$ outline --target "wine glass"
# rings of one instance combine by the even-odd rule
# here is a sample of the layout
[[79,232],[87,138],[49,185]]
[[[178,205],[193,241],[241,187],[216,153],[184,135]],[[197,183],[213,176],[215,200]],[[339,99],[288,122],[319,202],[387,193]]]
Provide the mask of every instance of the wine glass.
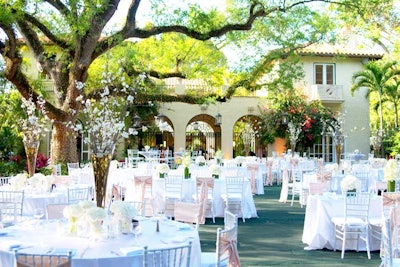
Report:
[[132,233],[134,234],[134,238],[137,242],[137,236],[140,234],[141,230],[139,225],[139,221],[135,219],[132,219]]

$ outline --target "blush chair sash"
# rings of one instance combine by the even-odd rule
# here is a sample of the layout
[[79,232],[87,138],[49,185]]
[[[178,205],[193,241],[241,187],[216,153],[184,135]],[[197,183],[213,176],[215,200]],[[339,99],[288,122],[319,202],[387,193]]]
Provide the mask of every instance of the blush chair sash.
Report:
[[200,187],[200,192],[199,199],[201,206],[200,210],[199,223],[204,225],[205,221],[205,216],[207,204],[208,194],[208,189],[210,188],[214,188],[214,178],[210,177],[197,177],[196,180],[197,186]]

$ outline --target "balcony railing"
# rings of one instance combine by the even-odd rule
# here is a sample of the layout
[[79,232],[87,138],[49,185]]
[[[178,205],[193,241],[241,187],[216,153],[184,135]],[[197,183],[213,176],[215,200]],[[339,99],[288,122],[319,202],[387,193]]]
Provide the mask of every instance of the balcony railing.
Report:
[[323,85],[319,84],[315,84],[311,86],[308,96],[309,95],[310,100],[311,100],[331,101],[336,102],[343,101],[343,85],[333,85],[329,84]]

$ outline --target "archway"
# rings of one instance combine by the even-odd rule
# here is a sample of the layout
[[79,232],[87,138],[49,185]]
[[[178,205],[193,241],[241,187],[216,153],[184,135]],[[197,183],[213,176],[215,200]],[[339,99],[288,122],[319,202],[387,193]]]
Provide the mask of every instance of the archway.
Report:
[[198,155],[203,155],[207,158],[213,158],[215,150],[221,149],[221,128],[219,125],[215,125],[216,121],[214,117],[207,114],[200,114],[193,117],[188,123],[186,127],[186,142],[185,144],[186,150],[191,151]]

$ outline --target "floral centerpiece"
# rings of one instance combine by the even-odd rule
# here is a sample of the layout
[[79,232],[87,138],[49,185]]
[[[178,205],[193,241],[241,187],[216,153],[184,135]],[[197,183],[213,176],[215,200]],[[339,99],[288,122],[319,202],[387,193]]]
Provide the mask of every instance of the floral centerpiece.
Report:
[[130,232],[130,226],[132,218],[136,216],[137,214],[137,210],[129,203],[119,200],[115,200],[110,206],[110,210],[113,214],[114,218],[118,220],[120,224],[120,229],[122,233],[126,234]]
[[169,164],[164,163],[160,163],[162,164],[157,165],[157,172],[159,173],[159,177],[162,178],[164,178],[166,173],[168,173],[170,169],[168,165]]
[[29,99],[21,98],[22,102],[21,107],[24,112],[24,117],[19,119],[16,125],[22,133],[23,141],[27,158],[28,172],[30,177],[34,175],[36,166],[36,159],[41,137],[47,129],[46,128],[47,119],[46,117],[45,102],[41,96],[36,96],[36,101],[31,94]]
[[26,184],[28,179],[27,178],[27,174],[24,173],[18,174],[10,178],[10,184],[12,188],[14,191],[18,191],[23,190]]
[[238,167],[242,166],[243,162],[244,164],[245,157],[243,156],[237,156],[235,157],[235,161],[237,165],[238,166],[240,166]]
[[387,182],[387,191],[390,192],[394,192],[398,173],[397,166],[397,161],[394,159],[389,159],[386,164],[384,168],[384,178]]
[[221,164],[222,163],[222,159],[224,154],[221,150],[217,150],[215,153],[214,157],[216,158],[217,162],[217,164]]
[[341,186],[342,192],[354,192],[361,188],[361,181],[356,177],[352,175],[348,175],[344,177],[340,184]]
[[[80,97],[82,108],[80,115],[82,124],[71,125],[74,130],[90,137],[83,140],[90,146],[91,153],[91,159],[95,180],[97,207],[104,207],[109,166],[113,155],[116,142],[121,138],[126,138],[130,135],[135,135],[139,132],[132,128],[126,129],[125,122],[129,117],[128,107],[134,103],[134,99],[133,95],[137,92],[134,86],[129,86],[125,80],[125,76],[121,67],[117,73],[103,72],[101,82],[103,90],[95,95],[90,99],[82,99],[82,93]],[[138,80],[130,82],[139,86],[143,83],[144,75],[139,75]],[[76,82],[76,86],[78,90],[82,90],[85,85],[80,82]],[[76,112],[76,110],[71,110],[71,113]],[[119,81],[115,80],[118,76]]]
[[199,166],[205,166],[206,164],[206,158],[205,160],[204,156],[197,156],[195,160],[195,163]]
[[185,179],[190,178],[189,168],[191,163],[191,158],[190,153],[184,153],[182,157],[182,164],[184,167],[184,177],[187,178]]
[[288,125],[289,139],[291,148],[291,152],[292,156],[294,155],[296,144],[299,138],[299,136],[301,132],[301,127],[298,127],[295,123],[291,122],[289,122]]
[[86,212],[86,217],[91,229],[92,235],[97,235],[101,233],[102,224],[104,219],[106,218],[106,214],[105,209],[96,206],[92,206],[88,208]]
[[77,234],[77,223],[78,219],[82,217],[83,213],[83,210],[81,206],[77,204],[70,204],[63,209],[63,213],[64,217],[68,219],[68,233],[71,235],[76,236]]
[[217,164],[212,164],[214,165],[210,165],[209,170],[212,176],[212,177],[216,178],[220,178],[219,177],[221,173],[221,169],[219,165]]
[[46,176],[40,173],[36,173],[29,179],[29,183],[32,187],[34,191],[39,192],[46,192],[50,191],[53,183],[54,183],[55,179],[52,175],[50,175]]

